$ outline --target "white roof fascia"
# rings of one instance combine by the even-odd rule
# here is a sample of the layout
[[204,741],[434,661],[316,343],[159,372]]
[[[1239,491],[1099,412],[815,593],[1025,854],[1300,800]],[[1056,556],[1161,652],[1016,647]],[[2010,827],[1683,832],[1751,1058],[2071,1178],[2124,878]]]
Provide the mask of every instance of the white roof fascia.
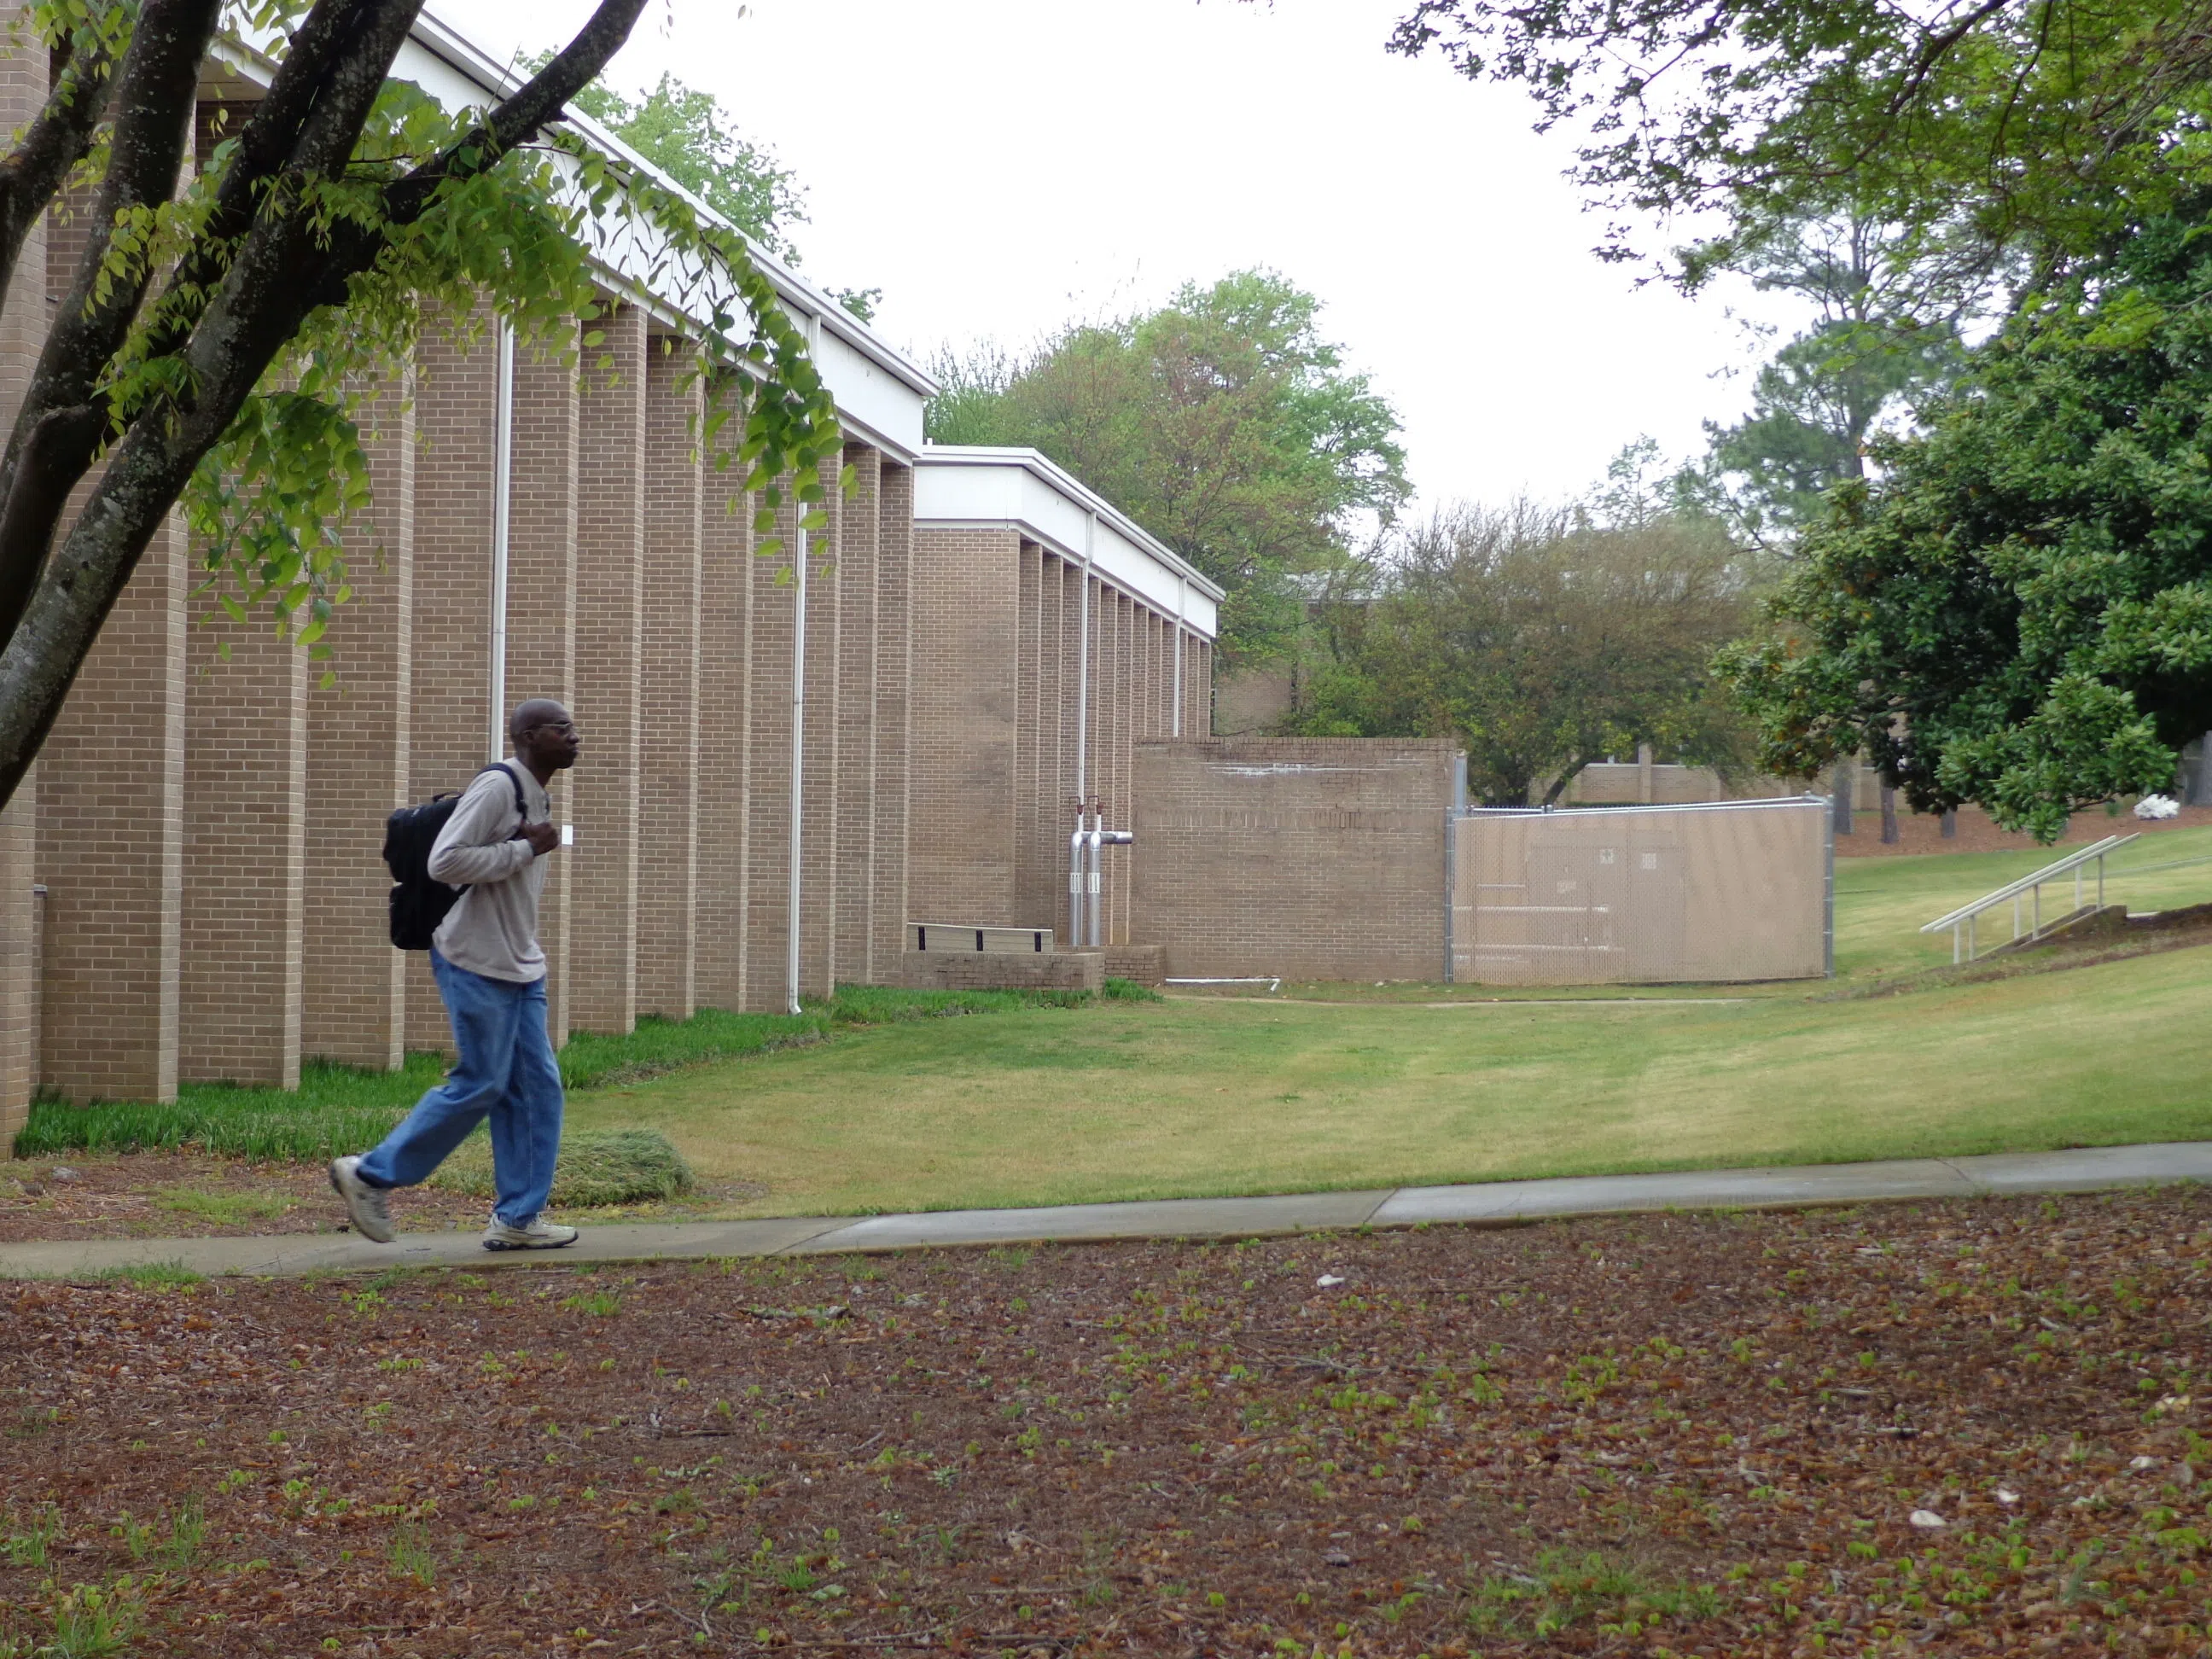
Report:
[[1211,641],[1216,637],[1221,588],[1057,465],[1033,449],[927,445],[915,464],[915,518],[918,525],[975,527],[1012,526],[1074,564],[1086,562],[1103,579]]
[[[926,373],[823,291],[745,238],[753,261],[775,288],[801,329],[816,319],[814,362],[846,424],[865,440],[909,463],[922,445],[922,404],[939,387]],[[521,79],[427,10],[418,19],[392,67],[392,78],[411,82],[448,110],[486,106],[520,87]],[[665,253],[646,243],[635,223],[624,223],[609,245],[592,253],[612,289],[668,325],[700,328],[702,320],[687,314],[680,301],[658,293],[654,276]],[[561,118],[594,145],[687,200],[703,219],[743,236],[735,226],[586,115],[571,108]],[[265,87],[275,70],[274,61],[251,43],[219,38],[210,56],[239,78]]]

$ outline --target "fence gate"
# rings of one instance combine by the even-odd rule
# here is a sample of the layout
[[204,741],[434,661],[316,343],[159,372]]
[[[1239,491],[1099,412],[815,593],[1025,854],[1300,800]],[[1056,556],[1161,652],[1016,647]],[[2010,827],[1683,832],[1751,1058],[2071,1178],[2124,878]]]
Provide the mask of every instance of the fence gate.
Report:
[[1469,808],[1453,811],[1447,823],[1446,978],[1457,982],[1550,985],[1770,980],[1823,976],[1832,972],[1832,830],[1826,798],[1811,796],[1698,805],[1559,810]]

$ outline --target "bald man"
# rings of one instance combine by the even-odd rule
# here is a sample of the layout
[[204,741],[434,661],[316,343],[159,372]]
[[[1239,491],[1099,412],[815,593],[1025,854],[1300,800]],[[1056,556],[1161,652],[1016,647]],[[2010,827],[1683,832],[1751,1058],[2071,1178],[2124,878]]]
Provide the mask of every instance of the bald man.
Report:
[[564,1108],[560,1074],[547,1030],[546,963],[538,937],[538,912],[547,859],[559,848],[559,831],[550,820],[547,786],[556,773],[574,765],[581,743],[568,710],[542,698],[524,702],[509,717],[514,757],[478,774],[441,830],[428,860],[432,878],[464,890],[433,936],[432,968],[453,1030],[459,1060],[383,1142],[366,1154],[334,1159],[329,1174],[357,1233],[381,1243],[394,1238],[388,1192],[425,1181],[479,1123],[489,1118],[496,1201],[482,1243],[489,1250],[557,1248],[575,1242],[576,1229],[549,1224],[541,1217],[553,1180]]

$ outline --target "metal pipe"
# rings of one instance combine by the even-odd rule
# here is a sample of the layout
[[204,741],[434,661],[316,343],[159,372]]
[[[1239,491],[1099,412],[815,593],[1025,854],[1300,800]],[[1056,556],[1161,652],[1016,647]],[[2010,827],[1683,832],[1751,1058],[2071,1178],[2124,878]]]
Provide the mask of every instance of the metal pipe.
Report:
[[1100,933],[1102,868],[1100,848],[1104,832],[1097,826],[1100,815],[1094,815],[1094,827],[1088,831],[1085,837],[1086,853],[1086,933],[1085,944],[1095,949],[1102,945]]
[[1075,769],[1076,795],[1079,805],[1089,800],[1087,757],[1091,641],[1090,599],[1092,545],[1097,515],[1086,517],[1079,599],[1079,647]]
[[506,755],[507,627],[514,352],[514,334],[509,323],[501,319],[496,327],[495,409],[495,452],[493,470],[489,670],[489,759],[497,763]]
[[1105,943],[1103,922],[1103,848],[1133,844],[1133,833],[1121,830],[1109,831],[1096,826],[1103,819],[1095,814],[1093,828],[1088,832],[1089,863],[1087,879],[1089,912],[1088,923],[1089,929],[1088,944],[1093,948],[1103,948]]
[[[804,522],[807,510],[805,501],[794,498],[793,506],[796,522],[793,561],[794,598],[792,678],[790,782],[787,914],[787,1011],[794,1016],[801,1012],[801,928],[804,754],[805,699],[805,658],[809,539]],[[805,319],[809,359],[817,361],[821,320],[817,313]]]
[[801,930],[804,746],[808,533],[802,525],[796,532],[793,563],[794,592],[787,914],[787,1011],[793,1016],[801,1012]]
[[1084,856],[1085,814],[1079,810],[1077,828],[1071,833],[1068,882],[1069,905],[1068,949],[1079,949],[1084,941]]

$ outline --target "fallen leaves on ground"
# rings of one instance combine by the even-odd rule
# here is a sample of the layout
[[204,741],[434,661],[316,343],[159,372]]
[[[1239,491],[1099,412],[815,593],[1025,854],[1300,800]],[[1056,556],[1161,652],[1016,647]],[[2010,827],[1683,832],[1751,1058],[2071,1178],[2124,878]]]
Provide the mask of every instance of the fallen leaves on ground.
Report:
[[0,1291],[0,1652],[127,1631],[134,1654],[436,1656],[614,1653],[2000,1655],[2204,1653],[2211,1206],[2188,1189],[1789,1214],[1625,1218],[1522,1228],[576,1270],[549,1259],[493,1272],[169,1286],[37,1285]]

